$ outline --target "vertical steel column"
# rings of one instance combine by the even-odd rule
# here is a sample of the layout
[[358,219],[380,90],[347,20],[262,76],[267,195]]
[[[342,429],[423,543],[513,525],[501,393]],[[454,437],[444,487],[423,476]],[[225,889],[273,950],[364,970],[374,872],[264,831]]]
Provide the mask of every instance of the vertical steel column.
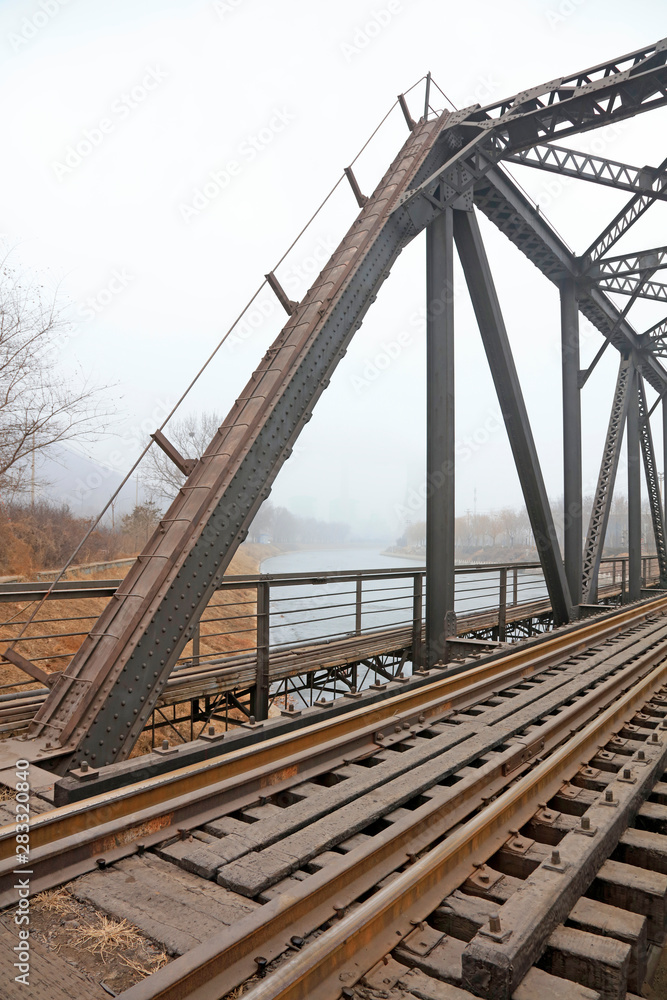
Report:
[[457,634],[454,606],[455,494],[454,459],[455,445],[454,316],[453,288],[453,211],[448,208],[427,227],[426,238],[427,305],[427,476],[426,543],[426,631],[427,665],[431,666],[446,656],[446,637]]
[[258,720],[267,720],[269,707],[269,651],[270,629],[270,593],[268,581],[260,581],[257,585],[256,619],[257,623],[257,649],[256,684],[251,691],[250,708],[251,714]]
[[564,564],[573,605],[580,605],[582,598],[582,463],[580,390],[578,383],[580,362],[578,306],[574,279],[568,278],[560,285],[563,422],[564,520]]
[[639,600],[641,593],[641,482],[638,374],[633,364],[629,394],[627,418],[628,509],[628,599],[632,601]]
[[501,311],[477,221],[473,213],[454,210],[454,235],[505,424],[551,603],[556,625],[568,622],[572,615],[572,603],[557,536],[528,416]]

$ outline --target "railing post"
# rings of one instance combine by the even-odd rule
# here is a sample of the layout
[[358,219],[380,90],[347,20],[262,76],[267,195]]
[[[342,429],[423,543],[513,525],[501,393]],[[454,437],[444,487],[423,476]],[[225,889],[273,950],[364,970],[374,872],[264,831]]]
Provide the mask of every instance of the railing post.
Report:
[[616,583],[616,559],[614,559],[612,565],[612,587],[614,587]]
[[413,580],[413,618],[412,641],[412,660],[413,672],[422,667],[422,625],[423,603],[423,580],[421,574],[415,574]]
[[498,628],[498,640],[505,643],[507,632],[506,626],[507,616],[507,567],[500,568],[499,591],[499,605]]
[[625,603],[626,588],[626,584],[627,562],[626,558],[622,558],[622,569],[621,592],[621,603]]
[[270,585],[268,581],[258,581],[257,586],[256,617],[257,624],[256,677],[256,683],[251,692],[251,714],[259,721],[267,719],[269,706],[269,644],[270,622]]
[[356,580],[355,618],[355,635],[361,635],[362,619],[362,578],[360,574]]
[[513,567],[513,605],[517,606],[518,602],[518,567]]
[[193,632],[192,645],[192,662],[193,666],[199,666],[200,662],[200,622],[198,621]]

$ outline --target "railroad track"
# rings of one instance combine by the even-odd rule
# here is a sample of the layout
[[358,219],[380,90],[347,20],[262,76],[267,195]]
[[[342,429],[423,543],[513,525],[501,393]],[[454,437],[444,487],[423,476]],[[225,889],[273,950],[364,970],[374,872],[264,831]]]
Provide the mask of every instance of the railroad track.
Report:
[[[218,998],[250,980],[249,998],[373,996],[378,989],[391,996],[449,998],[453,987],[492,997],[509,997],[546,972],[532,968],[546,954],[559,972],[558,928],[602,869],[634,819],[660,781],[667,762],[662,723],[667,704],[658,693],[667,681],[667,598],[552,636],[538,645],[387,698],[383,702],[190,767],[36,817],[31,827],[32,892],[72,880],[71,893],[110,914],[128,919],[178,958],[122,995],[129,1000]],[[666,883],[652,913],[651,944],[658,946],[665,922],[667,856],[658,831],[656,846],[626,845],[631,868],[650,854],[663,866],[651,879]],[[0,903],[15,904],[11,828],[0,831]],[[631,969],[628,947],[615,975],[604,965],[605,1000],[615,982],[625,992]],[[631,983],[636,986],[643,967],[635,945]],[[604,947],[614,951],[613,934]]]

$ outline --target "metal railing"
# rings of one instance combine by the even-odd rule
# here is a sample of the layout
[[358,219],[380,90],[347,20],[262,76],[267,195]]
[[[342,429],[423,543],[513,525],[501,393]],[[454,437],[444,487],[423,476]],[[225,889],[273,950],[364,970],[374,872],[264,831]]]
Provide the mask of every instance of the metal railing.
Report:
[[[196,689],[197,679],[208,682],[213,675],[229,674],[230,690],[252,689],[251,710],[261,718],[282,682],[295,674],[330,670],[337,657],[341,667],[354,666],[352,673],[338,679],[349,686],[365,686],[370,673],[383,671],[379,657],[403,651],[399,668],[415,670],[423,665],[425,567],[409,566],[384,569],[271,574],[225,577],[211,601],[170,678],[169,705],[177,702],[179,688]],[[549,617],[550,605],[540,563],[471,564],[456,566],[455,605],[459,635],[481,635],[505,642],[526,635],[525,622]],[[121,581],[68,581],[60,584],[38,618],[16,644],[25,657],[52,670],[64,669],[99,614],[101,605],[89,614],[66,615],[49,613],[54,601],[108,599]],[[602,560],[598,588],[600,600],[625,597],[628,557],[613,557]],[[47,689],[28,679],[0,685],[0,715],[20,716],[20,700],[46,694]],[[47,584],[14,582],[0,585],[0,603],[23,603],[39,599]],[[29,605],[0,624],[0,643],[17,635],[29,615]],[[642,562],[644,587],[658,581],[658,557],[644,556]],[[332,683],[311,684],[311,697],[336,692],[336,677]],[[355,667],[365,661],[373,664],[360,679]],[[14,727],[0,718],[0,732]]]

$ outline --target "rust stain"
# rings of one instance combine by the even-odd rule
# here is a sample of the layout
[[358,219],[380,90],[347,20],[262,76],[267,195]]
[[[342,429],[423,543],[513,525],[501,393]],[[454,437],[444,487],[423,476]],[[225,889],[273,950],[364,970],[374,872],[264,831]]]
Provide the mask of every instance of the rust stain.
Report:
[[135,826],[131,827],[100,839],[91,844],[91,854],[96,855],[130,843],[142,837],[155,833],[172,825],[173,821],[173,811]]
[[264,787],[277,784],[284,780],[294,777],[298,774],[298,769],[297,765],[293,765],[270,773],[261,778],[260,787]]

